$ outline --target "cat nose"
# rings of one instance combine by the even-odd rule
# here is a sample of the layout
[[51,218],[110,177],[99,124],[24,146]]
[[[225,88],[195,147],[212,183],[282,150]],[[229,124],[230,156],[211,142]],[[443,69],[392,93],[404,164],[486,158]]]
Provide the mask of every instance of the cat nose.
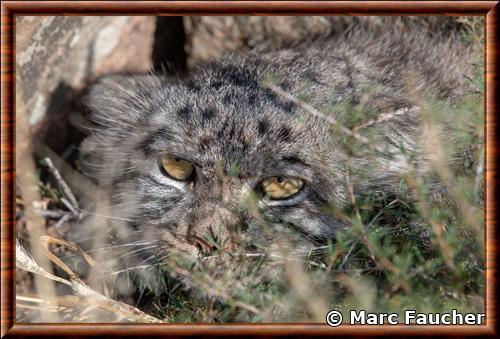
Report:
[[217,249],[216,247],[209,244],[208,242],[197,236],[193,236],[192,241],[193,244],[197,247],[201,254],[206,254],[213,251]]

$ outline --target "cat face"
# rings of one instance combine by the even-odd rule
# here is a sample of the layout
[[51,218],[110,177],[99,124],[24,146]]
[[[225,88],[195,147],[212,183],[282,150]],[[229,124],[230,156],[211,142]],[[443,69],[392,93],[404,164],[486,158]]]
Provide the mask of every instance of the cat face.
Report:
[[[275,55],[231,57],[197,70],[192,77],[180,80],[156,76],[106,77],[94,86],[87,99],[95,127],[85,146],[89,155],[87,166],[109,197],[111,210],[102,212],[110,218],[102,222],[124,252],[120,257],[130,266],[138,267],[151,261],[168,262],[174,254],[180,253],[191,259],[202,257],[216,248],[246,254],[277,253],[281,256],[303,256],[324,250],[339,230],[349,225],[349,219],[342,216],[342,208],[363,194],[378,191],[394,193],[404,171],[412,167],[407,157],[418,150],[415,136],[419,134],[419,109],[410,102],[402,99],[399,83],[381,83],[371,67],[357,59],[350,64],[342,54],[325,55],[324,51],[311,49],[306,52],[283,52]],[[352,130],[335,124],[335,120],[347,123]],[[361,121],[352,121],[360,111],[369,115],[356,117]],[[328,119],[318,111],[328,112]]]
[[208,69],[198,77],[181,82],[155,77],[106,77],[92,89],[88,103],[96,123],[102,125],[86,142],[88,149],[92,149],[89,165],[93,162],[98,167],[94,175],[110,197],[112,216],[121,219],[111,222],[119,235],[123,233],[122,242],[155,240],[162,242],[158,249],[165,255],[174,251],[180,251],[194,257],[222,246],[227,249],[239,248],[242,237],[255,243],[247,250],[269,249],[277,244],[276,238],[293,240],[292,253],[303,254],[332,238],[343,224],[328,213],[329,203],[345,201],[345,186],[341,161],[327,124],[305,113],[294,103],[281,98],[263,85],[260,70],[250,74],[246,68],[229,67]]

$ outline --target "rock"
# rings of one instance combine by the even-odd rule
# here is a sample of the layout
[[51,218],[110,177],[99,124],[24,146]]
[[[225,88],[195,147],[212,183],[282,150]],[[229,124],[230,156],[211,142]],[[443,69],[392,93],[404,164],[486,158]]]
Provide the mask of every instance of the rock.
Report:
[[277,50],[296,45],[306,41],[312,41],[328,35],[334,35],[355,27],[362,25],[374,30],[382,29],[388,25],[392,25],[395,30],[404,30],[413,25],[421,26],[431,32],[436,31],[447,31],[465,28],[469,30],[481,24],[478,20],[471,17],[433,17],[405,16],[397,17],[395,21],[391,17],[374,16],[252,16],[186,16],[184,20],[186,39],[187,65],[190,70],[200,64],[211,59],[215,59],[228,52],[244,53],[250,50],[261,52]]
[[67,118],[71,110],[73,100],[88,83],[100,75],[115,72],[145,72],[152,68],[152,59],[156,22],[155,17],[97,16],[18,16],[16,20],[16,79],[34,135],[48,143],[53,148],[59,151],[66,146],[68,137]]
[[[227,52],[243,52],[256,48],[260,51],[264,50],[268,51],[290,46],[305,40],[314,38],[332,31],[332,23],[328,18],[316,16],[208,16],[189,16],[184,18],[187,43],[186,50],[188,57],[188,67],[191,68],[205,61],[218,57]],[[344,20],[338,20],[339,24],[343,24]]]

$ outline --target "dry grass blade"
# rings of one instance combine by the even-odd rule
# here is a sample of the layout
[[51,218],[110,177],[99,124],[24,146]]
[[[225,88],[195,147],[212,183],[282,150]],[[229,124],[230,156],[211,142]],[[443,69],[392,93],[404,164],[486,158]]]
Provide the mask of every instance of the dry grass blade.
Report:
[[84,252],[79,246],[72,242],[63,240],[48,236],[43,236],[39,238],[39,242],[44,250],[47,257],[55,264],[59,267],[63,269],[70,277],[75,278],[76,276],[72,270],[63,262],[49,250],[49,245],[53,244],[63,246],[72,251],[81,254],[87,263],[91,266],[95,266],[95,263],[91,256]]
[[[109,298],[92,289],[83,282],[72,270],[53,254],[48,251],[48,243],[63,245],[81,254],[89,264],[93,265],[94,263],[92,258],[81,250],[76,244],[47,236],[40,240],[43,246],[47,246],[48,258],[64,270],[70,276],[70,280],[61,278],[47,272],[37,264],[33,258],[17,240],[16,246],[16,263],[18,268],[40,275],[48,279],[66,284],[71,287],[79,299],[79,303],[74,303],[80,308],[85,306],[84,311],[80,311],[87,313],[89,308],[93,308],[97,311],[99,310],[108,312],[116,315],[116,321],[123,320],[133,322],[144,322],[159,323],[164,322],[159,319],[143,312],[136,308],[118,301]],[[43,304],[51,305],[57,307],[51,300],[58,300],[59,298],[42,299],[36,298],[41,300]],[[39,311],[44,312],[45,308],[38,308]],[[88,321],[89,317],[83,318]],[[73,315],[72,319],[76,319]],[[99,319],[95,318],[96,322]]]
[[93,200],[97,195],[101,195],[100,190],[91,180],[80,173],[73,168],[63,159],[40,139],[34,138],[33,145],[33,149],[36,155],[41,158],[50,158],[53,165],[57,170],[60,175],[66,179],[65,181],[70,189],[79,197],[84,196]]
[[21,269],[44,277],[52,280],[60,282],[67,285],[71,286],[71,283],[65,279],[56,276],[48,272],[36,263],[32,256],[26,250],[20,243],[18,239],[16,239],[16,266]]
[[[43,254],[42,250],[37,243],[37,239],[41,236],[45,235],[45,220],[37,214],[34,210],[36,204],[42,201],[38,188],[38,184],[36,176],[36,166],[33,157],[30,127],[28,116],[24,106],[22,86],[18,80],[16,83],[16,116],[17,120],[16,129],[16,181],[25,203],[26,226],[30,248],[35,258],[37,258],[39,264],[46,272],[50,274],[51,267],[50,262]],[[36,290],[39,295],[43,295],[49,297],[55,297],[56,293],[55,287],[53,281],[41,278],[39,275],[34,275],[34,281]],[[53,315],[41,311],[39,315],[42,321],[52,322],[55,318]]]
[[[351,137],[361,144],[381,154],[387,154],[387,151],[380,147],[375,145],[365,137],[342,125],[334,118],[319,111],[309,104],[301,100],[282,90],[278,87],[268,82],[264,85],[279,95],[303,108],[306,112],[327,122],[339,129],[343,133]],[[403,109],[391,114],[386,114],[380,118],[380,122],[390,119],[397,115],[406,114],[410,109]],[[379,121],[377,120],[373,122],[369,121],[367,126],[360,126],[355,130],[366,127]]]
[[64,194],[72,205],[74,208],[78,209],[79,205],[77,200],[75,196],[73,194],[67,183],[66,183],[57,169],[52,162],[50,158],[46,157],[44,160],[49,170],[54,177],[57,181],[63,194]]

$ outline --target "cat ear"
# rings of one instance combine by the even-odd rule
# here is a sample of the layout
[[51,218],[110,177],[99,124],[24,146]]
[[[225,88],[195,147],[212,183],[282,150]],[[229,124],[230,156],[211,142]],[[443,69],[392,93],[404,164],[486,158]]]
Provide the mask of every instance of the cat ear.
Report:
[[102,77],[95,82],[89,89],[88,93],[84,99],[84,103],[88,109],[88,115],[78,122],[79,127],[89,134],[80,145],[80,153],[83,160],[80,165],[81,171],[91,177],[101,180],[101,170],[106,163],[109,168],[109,157],[119,164],[120,159],[113,158],[112,150],[121,145],[127,144],[133,139],[128,139],[140,125],[140,118],[155,108],[154,103],[159,101],[159,97],[167,84],[167,79],[163,77],[154,75],[139,76],[135,75],[111,75]]
[[115,75],[101,77],[95,84],[91,86],[85,102],[90,111],[90,120],[99,125],[107,127],[113,127],[129,125],[135,123],[153,103],[155,98],[161,92],[164,87],[166,82],[166,78],[154,75],[137,76]]

